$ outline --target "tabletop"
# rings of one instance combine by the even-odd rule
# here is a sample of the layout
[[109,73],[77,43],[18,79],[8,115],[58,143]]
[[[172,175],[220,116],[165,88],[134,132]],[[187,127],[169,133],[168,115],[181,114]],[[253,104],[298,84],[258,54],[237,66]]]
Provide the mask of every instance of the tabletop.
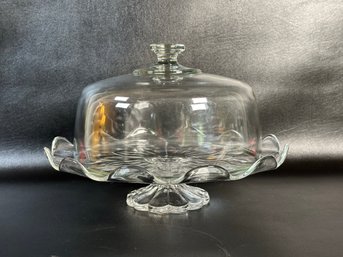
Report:
[[209,192],[211,199],[210,204],[200,210],[178,215],[159,215],[136,211],[126,205],[126,194],[142,185],[119,183],[99,183],[84,178],[47,170],[39,176],[14,176],[0,179],[0,256],[51,256],[55,257],[80,256],[229,256],[279,257],[330,256],[340,256],[343,251],[343,221],[342,217],[343,207],[343,175],[338,173],[327,174],[306,172],[298,174],[290,173],[283,169],[279,171],[258,174],[239,181],[198,184]]

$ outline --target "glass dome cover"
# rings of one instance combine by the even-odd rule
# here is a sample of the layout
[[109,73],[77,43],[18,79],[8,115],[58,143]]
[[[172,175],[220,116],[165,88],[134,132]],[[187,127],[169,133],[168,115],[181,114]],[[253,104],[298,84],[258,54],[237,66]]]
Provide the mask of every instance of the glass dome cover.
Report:
[[184,67],[177,62],[177,56],[186,49],[183,44],[153,44],[149,46],[157,56],[157,63],[147,68],[137,69],[133,73],[103,80],[86,87],[83,91],[79,102],[75,124],[75,133],[74,144],[61,137],[55,137],[51,150],[45,148],[46,155],[54,169],[88,177],[97,181],[121,181],[135,183],[146,183],[150,185],[129,193],[127,197],[127,204],[138,210],[149,211],[157,213],[179,213],[200,208],[209,202],[209,194],[201,188],[188,185],[189,183],[240,179],[255,173],[276,168],[282,164],[287,154],[288,146],[281,150],[277,139],[273,134],[261,139],[260,127],[255,98],[251,87],[239,81],[225,77],[203,73],[198,69]]

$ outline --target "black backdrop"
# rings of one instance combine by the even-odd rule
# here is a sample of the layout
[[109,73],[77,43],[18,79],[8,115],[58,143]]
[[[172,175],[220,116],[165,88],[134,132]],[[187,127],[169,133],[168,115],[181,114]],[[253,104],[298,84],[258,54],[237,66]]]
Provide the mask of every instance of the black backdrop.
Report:
[[303,160],[343,160],[343,78],[343,6],[340,0],[306,2],[300,0],[276,1],[109,1],[22,1],[8,0],[1,3],[1,39],[0,150],[0,170],[44,167],[48,165],[42,151],[43,146],[49,146],[53,137],[59,135],[72,139],[77,100],[83,87],[90,83],[113,76],[128,73],[155,60],[148,48],[150,42],[173,42],[185,44],[187,49],[179,61],[188,66],[199,68],[205,72],[222,75],[245,81],[253,87],[257,97],[263,133],[274,133],[284,142],[291,144],[288,162]]
[[[77,100],[82,90],[87,84],[113,76],[124,74],[154,61],[154,55],[149,52],[149,44],[163,42],[184,43],[187,51],[180,57],[180,62],[186,66],[199,68],[204,72],[222,75],[245,81],[253,87],[257,98],[263,134],[275,133],[282,143],[290,143],[289,157],[279,174],[300,172],[310,175],[316,170],[325,174],[343,170],[343,4],[341,0],[312,1],[295,0],[279,1],[260,0],[246,1],[181,1],[155,0],[151,1],[67,0],[54,1],[40,0],[2,0],[0,7],[1,50],[0,63],[0,171],[2,182],[7,178],[27,174],[39,180],[43,174],[53,174],[41,149],[50,144],[53,137],[59,135],[72,139]],[[14,239],[21,231],[10,226],[5,234]],[[121,201],[129,190],[118,185],[120,193]],[[69,180],[86,183],[71,176],[63,177],[61,183]],[[263,256],[281,256],[279,252],[265,251]],[[18,210],[7,205],[2,205],[10,210],[7,218]],[[335,195],[338,189],[332,189],[327,197]],[[290,231],[288,236],[292,237],[294,231]],[[43,204],[40,208],[50,208]]]

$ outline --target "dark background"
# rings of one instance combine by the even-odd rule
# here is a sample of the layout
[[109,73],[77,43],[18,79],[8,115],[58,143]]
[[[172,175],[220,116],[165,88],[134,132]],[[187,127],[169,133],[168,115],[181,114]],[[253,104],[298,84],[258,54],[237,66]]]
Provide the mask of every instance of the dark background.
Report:
[[[279,1],[258,0],[248,1],[130,1],[88,0],[82,1],[2,0],[0,6],[0,73],[0,256],[253,256],[340,256],[343,251],[342,197],[343,135],[343,5],[342,0],[310,1],[295,0]],[[137,186],[122,184],[100,184],[66,174],[54,173],[43,154],[42,147],[50,146],[52,138],[58,135],[72,139],[77,100],[86,85],[99,80],[126,73],[155,61],[155,57],[149,50],[149,44],[161,42],[184,43],[187,51],[179,58],[182,64],[212,73],[243,80],[252,86],[257,97],[263,134],[275,133],[283,143],[290,143],[289,156],[284,166],[275,173],[257,175],[238,182],[203,184],[212,197],[210,206],[186,216],[157,217],[135,212],[125,206],[125,195]]]

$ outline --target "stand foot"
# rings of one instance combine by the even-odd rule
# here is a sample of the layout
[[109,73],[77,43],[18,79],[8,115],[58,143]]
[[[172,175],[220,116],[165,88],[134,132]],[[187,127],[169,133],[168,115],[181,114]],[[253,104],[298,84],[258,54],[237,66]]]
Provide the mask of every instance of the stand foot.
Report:
[[142,211],[146,211],[154,213],[162,214],[173,213],[183,213],[189,210],[195,210],[199,209],[208,203],[210,199],[208,193],[204,190],[200,188],[184,184],[151,184],[151,185],[135,190],[131,192],[127,195],[127,204],[137,210]]

